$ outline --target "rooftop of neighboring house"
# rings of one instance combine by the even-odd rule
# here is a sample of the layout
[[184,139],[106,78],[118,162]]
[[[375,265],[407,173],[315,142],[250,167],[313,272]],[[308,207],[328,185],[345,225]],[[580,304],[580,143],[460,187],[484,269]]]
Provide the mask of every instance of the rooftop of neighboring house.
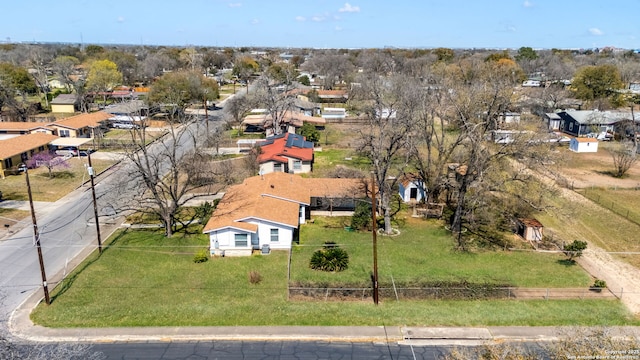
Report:
[[12,157],[39,147],[48,145],[52,141],[58,138],[57,136],[43,133],[32,133],[14,137],[6,140],[0,140],[0,159],[6,159]]
[[328,179],[314,178],[304,178],[298,175],[275,172],[245,179],[242,184],[233,186],[228,189],[218,205],[213,215],[202,231],[205,233],[226,228],[236,228],[252,232],[257,231],[257,226],[242,221],[255,218],[295,227],[299,226],[299,205],[309,205],[312,197],[342,197],[367,196],[363,190],[365,181],[361,179],[344,179],[332,178]]
[[47,128],[47,123],[39,122],[0,122],[0,131],[29,131],[34,130],[40,128]]
[[533,218],[519,218],[518,221],[522,223],[524,225],[528,227],[533,227],[540,228],[544,226],[537,220],[538,219]]
[[[326,120],[320,117],[307,116],[302,113],[290,111],[286,111],[282,116],[282,122],[290,124],[296,127],[300,127],[306,122],[321,126],[326,124]],[[244,117],[242,123],[246,125],[257,125],[267,127],[271,126],[272,120],[271,114],[267,113],[263,113],[259,114],[253,113]]]
[[112,115],[102,111],[91,113],[85,113],[62,119],[61,119],[49,124],[51,126],[59,126],[72,129],[80,129],[86,127],[99,127],[103,121],[108,120]]
[[572,138],[576,141],[582,143],[590,143],[594,142],[596,143],[599,141],[595,138],[585,137],[575,137],[577,138]]
[[258,163],[264,163],[269,161],[288,162],[288,158],[294,158],[303,161],[309,161],[313,160],[313,143],[305,140],[303,136],[297,134],[285,133],[267,139],[266,141],[261,144],[261,152],[258,158]]
[[419,175],[411,173],[408,173],[404,174],[400,177],[399,182],[406,188],[409,184],[422,182],[422,180]]
[[633,118],[631,112],[613,111],[585,110],[569,110],[558,113],[561,118],[566,120],[567,116],[581,124],[612,124],[624,120],[629,120]]

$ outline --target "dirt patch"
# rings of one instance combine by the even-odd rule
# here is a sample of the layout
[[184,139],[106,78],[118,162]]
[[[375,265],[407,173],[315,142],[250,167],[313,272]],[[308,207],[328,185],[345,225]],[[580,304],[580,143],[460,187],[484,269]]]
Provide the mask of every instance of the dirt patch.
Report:
[[560,167],[558,171],[567,181],[567,185],[574,188],[603,187],[608,188],[612,187],[625,188],[640,188],[640,167],[637,163],[629,169],[623,178],[617,178],[609,174],[614,170],[613,160],[606,147],[600,148],[597,153],[576,153],[563,149],[562,155],[566,158],[565,165]]

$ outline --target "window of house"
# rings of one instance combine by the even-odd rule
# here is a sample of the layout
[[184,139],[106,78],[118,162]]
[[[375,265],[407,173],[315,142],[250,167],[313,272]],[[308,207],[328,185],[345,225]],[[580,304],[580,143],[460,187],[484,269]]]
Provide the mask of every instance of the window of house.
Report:
[[573,131],[573,122],[570,122],[569,125],[569,131]]
[[248,238],[247,234],[234,234],[235,247],[246,247],[248,244]]
[[271,242],[278,242],[279,240],[279,229],[275,228],[277,229],[270,229],[270,238]]
[[274,164],[274,172],[282,172],[282,165],[281,163],[278,163]]
[[294,160],[293,163],[293,169],[296,170],[301,170],[302,166],[302,162],[299,160]]
[[60,131],[59,129],[59,136],[62,137],[69,137],[70,135],[70,134],[69,130],[65,130],[61,129]]

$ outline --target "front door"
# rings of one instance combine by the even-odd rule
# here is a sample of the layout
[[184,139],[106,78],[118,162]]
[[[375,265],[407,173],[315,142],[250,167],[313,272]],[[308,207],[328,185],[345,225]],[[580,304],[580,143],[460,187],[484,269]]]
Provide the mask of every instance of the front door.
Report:
[[251,241],[252,249],[259,249],[259,239],[257,235],[257,234],[251,236]]

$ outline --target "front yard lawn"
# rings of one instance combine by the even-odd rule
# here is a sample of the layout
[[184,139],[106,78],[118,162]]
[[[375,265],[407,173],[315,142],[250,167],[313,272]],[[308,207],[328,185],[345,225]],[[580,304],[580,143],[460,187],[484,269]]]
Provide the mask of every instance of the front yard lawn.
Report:
[[[53,177],[50,179],[47,167],[42,167],[29,170],[29,177],[34,201],[46,201],[51,202],[56,201],[63,197],[83,184],[83,182],[89,180],[89,176],[86,169],[87,160],[86,157],[74,157],[67,160],[70,167],[68,168],[57,167],[53,169]],[[13,200],[28,200],[27,188],[24,174],[9,175],[4,179],[0,179],[0,184],[2,184],[3,198]],[[112,160],[100,160],[92,158],[92,166],[98,174],[116,162]]]
[[[499,251],[481,250],[472,253],[456,252],[449,232],[443,229],[439,222],[418,220],[409,217],[408,225],[400,229],[401,234],[393,237],[378,236],[378,259],[379,283],[387,285],[396,284],[410,284],[432,282],[456,282],[465,281],[473,283],[507,285],[519,287],[557,288],[568,287],[587,287],[593,280],[577,265],[566,265],[565,256],[561,254],[540,253],[528,251]],[[372,237],[370,232],[355,233],[346,231],[342,228],[326,228],[320,220],[313,224],[302,225],[300,246],[295,246],[292,259],[292,282],[327,284],[345,283],[369,286],[372,267]],[[325,241],[333,241],[348,252],[350,259],[349,269],[339,273],[326,273],[315,271],[309,268],[309,260],[313,252],[322,247]]]
[[[619,301],[605,300],[478,300],[474,301],[410,300],[395,301],[384,299],[377,307],[369,302],[287,301],[288,251],[274,251],[268,256],[214,258],[204,263],[193,263],[194,254],[208,245],[206,236],[200,234],[185,236],[178,234],[167,240],[159,231],[121,230],[112,237],[101,257],[94,254],[52,291],[52,305],[40,305],[32,314],[33,321],[39,325],[55,327],[187,326],[292,325],[398,325],[425,326],[480,326],[519,325],[542,326],[569,325],[639,325],[640,321],[633,318]],[[450,251],[445,233],[425,225],[406,230],[398,237],[380,239],[380,277],[386,282],[392,274],[397,279],[421,278],[457,278],[468,276],[473,279],[508,280],[522,286],[576,286],[586,284],[586,276],[577,268],[554,265],[555,256],[516,253],[458,254]],[[303,227],[302,236],[315,238],[304,241],[293,253],[292,276],[297,279],[311,278],[317,281],[331,277],[355,281],[368,274],[370,267],[370,234],[323,228],[318,224]],[[307,269],[308,255],[321,241],[322,232],[348,250],[352,259],[351,274],[312,274]],[[248,280],[251,271],[258,272],[263,280],[255,285]],[[492,262],[506,262],[502,265],[489,266]]]

